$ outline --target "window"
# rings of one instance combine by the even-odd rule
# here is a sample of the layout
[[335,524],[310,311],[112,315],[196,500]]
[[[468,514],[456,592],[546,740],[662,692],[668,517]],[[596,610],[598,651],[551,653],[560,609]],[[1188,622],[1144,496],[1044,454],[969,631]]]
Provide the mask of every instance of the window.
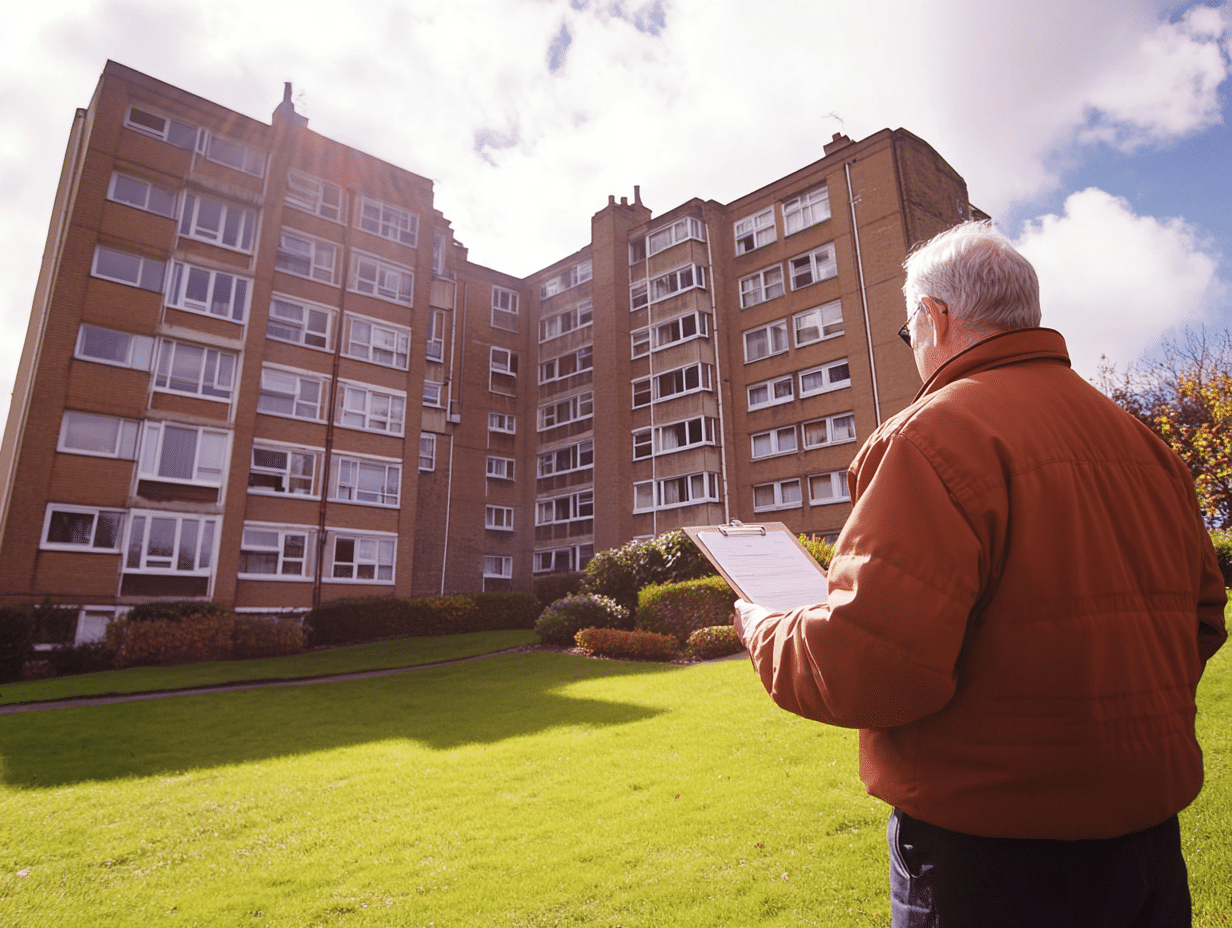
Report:
[[212,399],[229,400],[234,386],[237,358],[234,353],[162,338],[160,342],[158,360],[154,380],[154,389],[197,395]]
[[689,288],[705,288],[705,269],[699,266],[691,265],[670,272],[650,280],[650,302],[657,302]]
[[307,303],[296,298],[275,294],[271,300],[267,332],[269,338],[316,348],[329,349],[330,337],[334,310]]
[[644,429],[633,432],[633,460],[639,460],[653,456],[652,429]]
[[63,414],[57,451],[130,460],[135,460],[140,423],[135,420],[67,410]]
[[362,293],[410,306],[413,299],[413,273],[410,269],[370,256],[357,253],[352,258],[350,290]]
[[145,371],[150,371],[154,338],[116,331],[82,323],[79,329],[75,355],[79,359],[92,361]]
[[345,211],[345,195],[341,187],[293,169],[288,171],[284,202],[293,207],[336,222],[342,221]]
[[845,470],[808,476],[811,504],[818,505],[848,501],[849,497]]
[[240,576],[251,575],[266,579],[273,577],[300,579],[308,576],[309,553],[312,548],[308,541],[316,534],[313,530],[303,527],[279,527],[254,524],[246,524],[243,531],[238,572]]
[[240,323],[245,321],[250,289],[250,280],[227,273],[191,266],[178,261],[173,264],[171,283],[167,305],[188,311],[212,315]]
[[124,569],[130,572],[171,573],[208,576],[210,572],[218,519],[197,514],[182,514],[170,512],[133,510],[130,514]]
[[541,525],[574,521],[593,518],[594,512],[593,490],[587,490],[551,499],[538,500],[536,504],[536,524]]
[[509,556],[485,555],[483,561],[483,577],[488,578],[511,578],[513,574],[513,558]]
[[516,434],[516,417],[510,414],[495,412],[489,412],[488,417],[488,427],[489,431],[511,434]]
[[409,365],[409,330],[376,321],[348,315],[349,331],[345,352],[348,356],[380,365],[407,370]]
[[690,419],[655,427],[654,432],[654,449],[656,454],[664,454],[704,445],[713,445],[715,441],[715,419],[711,417],[696,417]]
[[535,551],[533,557],[533,571],[537,573],[558,572],[571,572],[583,570],[593,556],[593,543],[559,549],[543,551]]
[[853,413],[843,413],[807,422],[802,425],[804,447],[808,449],[853,441],[857,438]]
[[429,323],[426,344],[426,358],[431,361],[441,361],[443,357],[444,338],[446,322],[446,315],[443,310],[431,309],[429,315]]
[[436,437],[434,434],[421,433],[419,446],[418,467],[419,472],[430,472],[435,470]]
[[126,127],[169,143],[179,148],[191,151],[196,147],[197,129],[189,124],[159,115],[136,105],[130,105],[124,122]]
[[544,318],[540,322],[539,341],[543,342],[574,330],[591,324],[593,319],[593,304],[592,300],[587,300],[576,307]]
[[780,296],[784,295],[783,272],[781,265],[775,265],[740,279],[741,309],[747,308]]
[[504,348],[496,347],[490,347],[489,390],[494,393],[511,396],[516,395],[516,390],[518,366],[518,357],[517,353]]
[[651,336],[650,329],[642,329],[631,333],[631,357],[636,358],[644,356],[650,353],[650,348]]
[[446,264],[446,253],[448,241],[446,235],[439,233],[434,233],[433,244],[432,267],[433,275],[437,277],[445,277],[452,279],[452,272],[447,271]]
[[417,215],[399,207],[367,198],[361,196],[356,226],[368,232],[413,248],[417,247],[418,221]]
[[677,221],[670,225],[651,233],[648,238],[648,254],[653,255],[675,244],[690,239],[705,241],[705,228],[700,220],[692,218],[686,218]]
[[138,476],[146,479],[220,487],[225,474],[228,455],[229,433],[222,430],[163,422],[146,421],[144,430]]
[[334,580],[393,582],[396,538],[343,534],[336,534],[329,549],[332,555],[331,575]]
[[586,346],[574,352],[544,362],[539,365],[539,383],[542,384],[566,378],[581,371],[588,370],[593,367],[593,346]]
[[333,243],[309,237],[304,234],[283,229],[280,233],[274,264],[276,269],[296,276],[320,281],[332,285],[336,285],[337,246]]
[[794,398],[794,378],[792,374],[787,376],[751,385],[747,388],[748,406],[750,411],[757,408],[788,402]]
[[658,375],[654,378],[655,392],[655,399],[660,400],[673,396],[703,390],[710,390],[712,385],[711,366],[707,364],[695,364]]
[[709,321],[709,315],[702,313],[691,313],[657,325],[653,329],[653,348],[657,350],[681,342],[708,335]]
[[491,324],[494,328],[498,328],[508,331],[517,331],[518,301],[518,293],[498,286],[492,286],[492,307]]
[[177,195],[174,190],[115,171],[112,176],[107,196],[110,200],[173,219],[176,214]]
[[257,212],[216,200],[186,193],[179,230],[181,235],[248,253],[252,251],[257,219]]
[[797,348],[802,345],[844,334],[841,301],[836,300],[829,303],[805,311],[794,316],[793,321]]
[[833,242],[829,243],[809,253],[790,260],[792,290],[796,290],[808,285],[837,276],[837,267]]
[[558,293],[576,286],[591,279],[593,275],[592,261],[589,259],[544,282],[540,288],[540,299],[544,300]]
[[754,459],[795,452],[797,448],[797,439],[795,425],[786,427],[764,432],[751,435],[752,455]]
[[630,291],[630,311],[634,311],[640,308],[647,306],[649,302],[649,285],[645,281],[631,286]]
[[265,155],[257,149],[241,143],[226,139],[211,133],[206,146],[205,153],[207,159],[257,177],[263,177],[265,166]]
[[821,184],[794,198],[784,201],[782,205],[785,229],[785,234],[789,235],[830,218],[830,210],[827,185]]
[[689,505],[709,501],[718,501],[718,474],[705,472],[634,484],[634,511],[645,511]]
[[330,491],[330,499],[392,507],[398,507],[399,501],[401,467],[396,464],[365,460],[344,456],[335,456]]
[[735,223],[734,232],[736,243],[736,255],[742,255],[748,253],[775,241],[777,236],[773,206]]
[[162,293],[166,262],[158,259],[133,254],[98,245],[95,249],[91,272],[93,276],[159,293]]
[[798,508],[802,507],[801,482],[799,477],[787,480],[753,486],[754,506],[754,511],[762,511],[793,508]]
[[629,241],[629,265],[637,263],[646,259],[647,255],[647,247],[645,238],[640,238]]
[[315,497],[317,493],[315,481],[319,452],[312,450],[254,443],[251,453],[251,462],[248,480],[249,493],[298,495]]
[[819,393],[826,392],[850,386],[851,382],[848,360],[844,358],[809,370],[800,372],[800,393],[801,397]]
[[651,382],[651,377],[635,380],[632,384],[632,408],[636,409],[649,405],[652,399]]
[[500,531],[512,531],[514,527],[514,511],[513,507],[491,506],[485,506],[485,528]]
[[323,379],[315,375],[305,375],[277,369],[266,368],[262,370],[257,406],[257,411],[319,422],[322,418],[322,405],[325,391]]
[[538,430],[542,431],[546,429],[589,418],[593,415],[593,392],[588,391],[566,399],[540,406],[538,412]]
[[125,514],[124,510],[110,510],[54,504],[47,504],[41,545],[43,549],[118,553],[120,549]]
[[514,460],[510,458],[506,458],[493,456],[488,456],[486,462],[486,473],[488,477],[497,479],[514,480]]
[[586,440],[540,454],[537,459],[537,474],[540,478],[582,469],[593,466],[594,459],[593,440]]
[[339,384],[335,423],[343,427],[382,432],[397,435],[403,434],[405,407],[405,395],[391,393],[353,384]]
[[423,384],[422,397],[422,405],[426,407],[435,408],[444,408],[445,391],[444,384],[440,382],[425,380]]
[[745,363],[750,363],[788,350],[788,332],[785,318],[755,329],[744,332],[744,345]]

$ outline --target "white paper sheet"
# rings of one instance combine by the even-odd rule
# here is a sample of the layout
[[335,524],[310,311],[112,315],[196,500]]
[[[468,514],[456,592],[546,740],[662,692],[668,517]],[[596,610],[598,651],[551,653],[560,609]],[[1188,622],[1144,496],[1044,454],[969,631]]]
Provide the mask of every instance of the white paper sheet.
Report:
[[699,532],[698,536],[749,601],[775,611],[787,611],[798,607],[825,603],[827,599],[827,583],[825,575],[815,560],[798,546],[791,536],[781,531],[770,531],[765,534],[747,533],[725,535],[718,531]]

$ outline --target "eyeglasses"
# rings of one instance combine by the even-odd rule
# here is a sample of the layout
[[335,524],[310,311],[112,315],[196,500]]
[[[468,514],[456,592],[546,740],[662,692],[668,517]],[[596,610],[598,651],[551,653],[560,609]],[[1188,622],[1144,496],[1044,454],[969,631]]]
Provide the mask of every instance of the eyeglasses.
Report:
[[898,336],[906,343],[908,347],[914,349],[909,329],[910,323],[919,312],[925,308],[922,302],[917,304],[916,308],[909,316],[907,320],[898,331]]

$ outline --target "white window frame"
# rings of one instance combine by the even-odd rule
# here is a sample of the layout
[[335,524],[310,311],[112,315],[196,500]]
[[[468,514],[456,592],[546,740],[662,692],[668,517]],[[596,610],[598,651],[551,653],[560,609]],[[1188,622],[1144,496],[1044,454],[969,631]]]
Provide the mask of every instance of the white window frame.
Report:
[[[850,368],[848,358],[843,358],[804,370],[799,372],[800,384],[800,396],[805,397],[833,391],[851,386]],[[813,378],[816,374],[822,381],[821,387],[806,388],[806,378]],[[847,377],[843,380],[833,380],[834,374],[843,368],[847,368]]]
[[646,239],[646,250],[649,255],[654,255],[675,245],[688,240],[706,241],[704,224],[699,219],[687,217],[650,232]]
[[542,283],[540,287],[540,301],[545,300],[552,296],[577,286],[591,279],[593,275],[593,264],[591,258],[567,269]]
[[518,328],[519,302],[519,293],[493,284],[491,295],[491,327],[516,332]]
[[651,354],[651,329],[648,327],[630,332],[631,344],[631,358],[635,359],[641,357]]
[[445,310],[432,308],[429,312],[428,330],[425,348],[426,359],[430,361],[443,361],[444,341],[447,319]]
[[335,309],[281,293],[273,293],[271,299],[266,334],[268,338],[319,350],[330,350],[332,346],[332,335]]
[[755,460],[792,453],[799,450],[798,438],[795,425],[791,425],[757,433],[750,434],[751,458]]
[[[332,457],[330,472],[330,501],[386,508],[396,508],[400,507],[402,472],[401,462],[356,456],[348,453],[335,453]],[[372,483],[374,477],[379,478],[379,484]]]
[[[257,412],[269,415],[316,422],[323,422],[327,396],[327,385],[324,376],[315,373],[265,365],[262,370],[257,405]],[[291,412],[270,408],[272,402],[264,397],[276,398],[291,403]]]
[[746,309],[785,295],[785,286],[783,276],[783,268],[781,264],[775,264],[739,279],[741,309]]
[[513,557],[506,555],[483,555],[483,578],[510,579],[513,575]]
[[[172,265],[167,301],[169,307],[203,315],[207,315],[243,325],[247,318],[253,282],[248,278],[222,271],[203,268],[175,260]],[[204,301],[190,294],[190,285],[197,290],[203,278],[208,296]]]
[[[286,525],[255,522],[244,522],[237,573],[238,578],[266,581],[298,582],[311,581],[313,577],[312,567],[315,554],[317,529],[311,526]],[[273,556],[275,560],[273,571],[260,571],[244,570],[246,554]],[[299,544],[298,554],[294,548],[296,538]]]
[[593,439],[587,439],[537,454],[537,477],[541,478],[593,468],[594,460],[594,446]]
[[139,335],[83,323],[79,327],[74,357],[80,360],[143,371],[150,371],[153,363],[154,339],[149,336]]
[[[57,452],[127,460],[136,460],[141,423],[137,420],[79,411],[65,410],[62,416]],[[114,433],[111,437],[109,446],[105,446],[103,428],[114,426]],[[92,435],[81,435],[82,430],[96,433]],[[79,444],[71,444],[75,439]],[[72,438],[75,432],[78,438]]]
[[[753,512],[759,512],[803,508],[802,486],[800,478],[796,477],[753,486]],[[758,491],[770,490],[772,497],[770,502],[758,502]]]
[[515,396],[517,384],[518,366],[518,353],[510,349],[491,345],[489,353],[489,391],[498,395]]
[[[101,279],[157,293],[162,293],[166,274],[167,261],[140,255],[101,245],[96,245],[91,266],[91,276]],[[129,267],[121,268],[115,266],[116,261],[123,261]]]
[[[330,529],[327,536],[326,553],[329,568],[326,578],[328,582],[340,583],[392,585],[395,581],[397,535],[358,532],[347,530]],[[351,543],[351,561],[339,561],[338,556],[342,543]],[[361,576],[361,573],[371,573],[371,576]]]
[[430,408],[444,408],[446,395],[445,384],[441,382],[429,380],[425,380],[423,384],[421,400],[422,406]]
[[516,434],[516,417],[512,414],[490,411],[488,414],[488,430],[492,432],[497,432],[511,435]]
[[376,256],[356,251],[352,254],[348,289],[352,292],[360,293],[401,305],[412,306],[414,297],[414,271],[410,268]]
[[340,186],[295,169],[289,169],[287,175],[287,184],[283,202],[294,208],[338,223],[345,222],[347,199],[346,192]]
[[[685,451],[704,446],[712,446],[716,444],[716,419],[708,416],[695,416],[655,426],[652,430],[640,430],[635,435],[635,444],[638,444],[638,438],[641,431],[651,433],[650,454],[644,454],[640,457],[658,456]],[[684,440],[680,442],[678,433],[682,431]],[[647,440],[643,436],[641,444],[645,444]]]
[[[219,535],[218,528],[221,517],[195,513],[131,509],[126,527],[123,554],[123,572],[128,573],[208,577],[212,572]],[[175,522],[170,552],[152,552],[150,535],[155,522]],[[188,566],[184,566],[185,547],[190,541],[192,545],[191,558]],[[191,533],[187,528],[192,523]]]
[[[543,431],[594,417],[594,398],[593,391],[587,391],[538,406],[537,431]],[[563,414],[567,418],[559,418]]]
[[628,246],[629,252],[629,266],[646,260],[648,253],[646,237],[642,236],[629,240]]
[[[196,193],[186,192],[183,198],[179,230],[181,236],[248,254],[252,254],[256,237],[258,213],[254,210],[242,207]],[[212,220],[217,222],[215,226],[208,224]],[[216,210],[216,216],[209,215]]]
[[581,490],[572,493],[536,500],[536,525],[564,524],[593,519],[594,513],[594,490]]
[[[711,391],[713,387],[713,370],[711,365],[699,362],[656,374],[652,378],[655,402],[699,392]],[[667,392],[666,388],[675,384],[669,383],[668,378],[681,380],[680,388]]]
[[355,212],[355,227],[385,239],[405,245],[412,248],[417,248],[418,238],[419,218],[416,213],[398,206],[368,197],[361,196]]
[[264,176],[266,159],[265,154],[258,149],[246,144],[209,132],[204,148],[204,154],[208,160],[259,178]]
[[834,300],[796,314],[792,317],[795,342],[797,347],[844,335],[845,330],[841,304],[841,300]]
[[652,381],[652,377],[645,377],[633,381],[631,385],[632,393],[632,401],[631,408],[634,409],[642,408],[650,405],[653,398]]
[[421,433],[418,460],[418,472],[433,472],[435,468],[436,448],[436,435],[431,433]]
[[[795,374],[787,374],[747,386],[748,411],[791,402],[795,399]],[[765,399],[755,399],[755,393],[765,390]]]
[[339,427],[400,436],[404,434],[406,411],[406,393],[352,381],[338,381],[334,423]]
[[[802,446],[806,450],[853,442],[857,440],[853,411],[848,411],[804,422],[801,426],[802,436]],[[810,427],[824,426],[825,432],[825,441],[810,441]],[[835,438],[836,425],[845,420],[850,420],[850,429],[844,424],[842,437]]]
[[561,336],[575,330],[591,325],[593,321],[593,300],[586,300],[576,306],[558,313],[543,317],[540,321],[539,334],[539,342],[542,343]]
[[488,455],[486,459],[486,476],[491,479],[514,480],[514,471],[515,459],[492,455]]
[[785,231],[785,235],[790,235],[829,219],[831,215],[827,184],[823,182],[793,198],[783,201],[782,207]]
[[837,276],[837,263],[834,242],[829,242],[802,255],[791,258],[788,263],[790,269],[791,287],[793,291]]
[[[248,494],[277,496],[287,498],[298,497],[315,499],[319,497],[318,481],[320,473],[321,449],[284,444],[258,439],[253,442],[249,457],[249,481],[247,489]],[[278,466],[267,458],[263,463],[258,463],[258,453],[285,456],[285,462]],[[280,482],[282,489],[277,486],[253,485],[253,476],[271,478]]]
[[409,370],[409,349],[411,333],[410,329],[370,317],[347,313],[345,317],[347,336],[344,342],[344,354],[348,357],[374,364],[401,370]]
[[[107,198],[112,201],[167,218],[173,219],[177,216],[179,195],[176,190],[141,178],[118,171],[113,171],[108,189]],[[141,188],[139,195],[136,190],[121,192],[120,187],[126,184]]]
[[770,206],[752,215],[734,222],[735,252],[737,256],[744,255],[777,241],[777,231],[774,207]]
[[649,303],[656,303],[691,289],[705,289],[705,267],[689,264],[657,276],[649,281]]
[[[160,140],[184,150],[193,151],[197,146],[198,130],[195,126],[164,115],[142,104],[130,104],[127,109],[124,123],[125,127],[140,133]],[[133,117],[133,113],[139,113],[147,121],[136,121]],[[161,128],[154,125],[153,119],[163,122]]]
[[[115,554],[120,552],[124,537],[127,510],[62,504],[48,502],[46,507],[39,548],[46,550]],[[72,516],[90,516],[88,535],[81,541],[51,541],[50,536],[52,523],[57,513]],[[101,543],[107,541],[109,535],[111,544]],[[108,528],[102,531],[104,524]]]
[[[809,498],[810,506],[825,505],[850,501],[850,497],[846,477],[848,472],[844,470],[839,470],[817,474],[808,475]],[[832,491],[837,487],[837,494],[826,496],[818,496],[816,490],[828,484]]]
[[683,314],[656,324],[649,328],[652,333],[652,351],[658,351],[688,341],[701,338],[708,338],[710,329],[710,315],[702,312],[692,312]]
[[539,368],[539,385],[566,379],[582,372],[593,368],[593,346],[587,345],[576,350],[540,363]]
[[[685,507],[707,502],[719,502],[719,478],[716,472],[697,472],[649,481],[641,481],[634,484],[634,512],[646,512]],[[681,484],[685,490],[685,498],[668,502],[664,502],[668,495],[665,491],[669,485]]]
[[[786,317],[755,328],[747,330],[743,333],[744,363],[748,364],[787,352],[790,346],[790,341]],[[764,343],[764,349],[759,350],[759,341]]]
[[[141,452],[138,458],[138,478],[154,482],[213,487],[222,487],[229,469],[231,437],[231,431],[172,421],[147,421],[142,430]],[[177,462],[166,457],[168,437],[175,433],[195,433],[191,474],[187,476],[163,473],[164,467],[169,467]]]
[[649,281],[644,280],[630,285],[630,312],[649,306]]
[[[565,573],[581,571],[593,557],[593,544],[583,544],[547,550],[537,550],[533,552],[532,571],[537,574],[552,573]],[[563,559],[564,566],[560,566]]]
[[514,531],[514,507],[487,505],[485,509],[485,529],[494,531],[509,532]]
[[[162,338],[159,343],[152,387],[155,391],[197,396],[203,399],[229,403],[237,382],[239,358],[235,353],[206,345],[195,344],[176,339]],[[200,357],[193,359],[194,353],[199,353]]]
[[283,227],[280,231],[274,264],[275,270],[305,279],[318,281],[333,286],[337,286],[339,246],[334,242],[314,237],[294,229]]

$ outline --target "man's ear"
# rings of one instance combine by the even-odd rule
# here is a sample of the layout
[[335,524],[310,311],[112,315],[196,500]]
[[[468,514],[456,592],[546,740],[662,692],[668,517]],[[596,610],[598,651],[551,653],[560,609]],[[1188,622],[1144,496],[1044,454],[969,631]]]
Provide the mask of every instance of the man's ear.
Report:
[[947,304],[935,297],[925,296],[920,300],[929,315],[932,328],[932,339],[934,346],[939,345],[945,338],[950,327],[950,318]]

